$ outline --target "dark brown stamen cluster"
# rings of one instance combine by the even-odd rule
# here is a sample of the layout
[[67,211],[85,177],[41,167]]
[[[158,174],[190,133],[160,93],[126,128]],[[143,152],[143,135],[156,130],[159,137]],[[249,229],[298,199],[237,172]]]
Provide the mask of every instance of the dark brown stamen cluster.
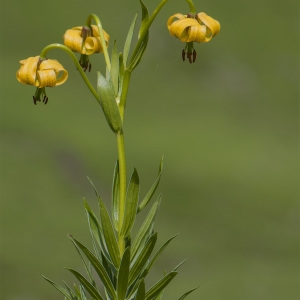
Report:
[[187,57],[190,63],[194,63],[196,60],[196,52],[194,48],[193,51],[189,51],[188,49],[187,53],[184,48],[182,51],[182,59],[184,62],[186,57]]

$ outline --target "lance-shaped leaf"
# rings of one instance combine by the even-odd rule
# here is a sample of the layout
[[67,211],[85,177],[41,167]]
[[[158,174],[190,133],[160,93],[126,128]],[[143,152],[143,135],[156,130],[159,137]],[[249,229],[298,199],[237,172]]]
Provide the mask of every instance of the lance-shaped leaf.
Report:
[[126,237],[129,235],[135,221],[137,210],[138,201],[139,195],[139,178],[136,169],[134,169],[134,171],[131,177],[129,185],[127,190],[126,199],[125,210],[123,222],[120,235]]
[[73,300],[73,298],[71,294],[64,288],[54,282],[43,275],[41,276],[52,285],[66,297],[66,299],[71,300]]
[[144,280],[141,280],[136,293],[135,300],[144,300],[145,298],[145,284]]
[[148,262],[147,265],[143,271],[142,275],[141,273],[141,278],[145,278],[151,268],[155,262],[162,253],[166,248],[168,245],[177,235],[175,235],[165,242],[156,252],[153,256]]
[[95,252],[99,260],[100,258],[99,249],[98,251],[97,245],[98,245],[102,252],[109,261],[110,257],[107,251],[107,249],[105,245],[105,242],[101,225],[97,219],[97,218],[91,209],[86,201],[84,201],[84,204],[88,220],[89,227]]
[[99,276],[105,288],[112,298],[112,299],[116,299],[116,296],[114,288],[112,283],[107,273],[105,268],[92,252],[88,249],[81,243],[77,240],[75,238],[71,237],[72,240],[77,246],[85,255],[88,259],[89,261],[92,265]]
[[131,257],[133,258],[136,254],[139,248],[144,244],[151,234],[153,227],[154,222],[161,200],[161,194],[153,205],[139,230],[133,242],[132,246]]
[[69,239],[70,238],[74,245],[82,261],[87,274],[88,274],[90,280],[93,282],[92,272],[89,264],[89,266],[88,266],[80,250],[80,249],[75,241],[75,240],[72,235],[68,235]]
[[146,263],[148,260],[153,250],[157,240],[157,233],[156,233],[151,236],[147,242],[141,250],[136,256],[132,262],[132,265],[130,269],[129,276],[129,283],[131,284],[137,277],[142,271],[145,267]]
[[116,45],[116,40],[114,43],[114,46],[112,50],[111,60],[110,79],[112,83],[114,90],[114,94],[117,95],[118,95],[119,74],[119,54]]
[[120,300],[124,300],[125,298],[128,286],[128,281],[130,262],[130,247],[129,247],[125,249],[121,262],[120,267],[118,271],[117,278],[117,299]]
[[115,166],[113,179],[112,192],[112,217],[115,230],[118,230],[119,213],[120,199],[120,192],[119,187],[120,187],[119,168],[119,162],[117,161]]
[[198,288],[193,288],[195,289],[192,289],[187,292],[181,296],[178,300],[182,300],[186,298],[189,294],[196,290]]
[[138,208],[137,212],[139,212],[148,204],[155,192],[159,184],[162,172],[163,166],[163,156],[160,162],[158,175],[156,179],[151,187],[143,199]]
[[146,295],[145,300],[149,300],[152,299],[160,293],[172,280],[177,274],[177,272],[171,272],[166,275],[152,287],[146,293]]
[[99,300],[104,300],[103,298],[97,290],[83,275],[76,271],[72,269],[68,269],[78,280],[84,287],[86,290],[94,299]]
[[123,63],[125,68],[126,68],[127,60],[129,53],[131,45],[133,34],[137,17],[137,13],[136,13],[132,22],[126,38],[126,39],[123,52]]
[[148,10],[144,3],[140,0],[140,2],[142,10],[142,19],[138,37],[138,41],[133,54],[130,61],[130,66],[129,64],[128,70],[131,72],[139,63],[147,47],[148,42],[149,38],[149,26],[147,26],[149,22],[149,17]]
[[117,242],[112,223],[109,216],[108,212],[104,204],[100,198],[99,201],[101,221],[101,222],[103,233],[105,241],[105,245],[110,257],[111,262],[112,262],[116,269],[118,269],[120,264],[120,255],[118,246]]
[[[107,121],[110,127],[114,133],[118,133],[122,132],[122,122],[118,106],[116,100],[114,89],[113,85],[110,79],[111,78],[106,79],[99,71],[98,74],[97,87],[101,106],[105,115]],[[107,69],[107,73],[109,76],[109,73]]]

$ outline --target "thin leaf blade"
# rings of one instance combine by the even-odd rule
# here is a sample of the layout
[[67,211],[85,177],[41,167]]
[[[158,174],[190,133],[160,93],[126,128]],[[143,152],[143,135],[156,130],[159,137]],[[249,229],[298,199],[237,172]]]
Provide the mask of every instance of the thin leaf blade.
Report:
[[124,300],[125,298],[128,286],[129,269],[130,265],[130,247],[127,247],[124,252],[123,255],[118,272],[117,277],[117,299],[120,300]]
[[81,274],[75,270],[67,268],[69,269],[66,270],[69,270],[78,280],[84,287],[86,290],[94,299],[99,300],[104,300],[100,294],[92,284]]
[[108,252],[110,256],[110,258],[116,269],[118,269],[120,264],[120,254],[114,231],[113,226],[111,221],[107,210],[102,200],[100,198],[99,200],[100,211],[102,230],[103,228],[103,233],[105,241],[105,245]]
[[173,279],[177,274],[177,272],[171,272],[166,275],[160,280],[152,287],[147,291],[146,295],[145,300],[149,300],[153,298],[159,294]]
[[126,196],[126,204],[123,222],[121,230],[121,236],[127,237],[129,234],[132,228],[136,218],[138,201],[139,195],[139,178],[136,169],[134,169],[134,171],[131,177],[129,185]]

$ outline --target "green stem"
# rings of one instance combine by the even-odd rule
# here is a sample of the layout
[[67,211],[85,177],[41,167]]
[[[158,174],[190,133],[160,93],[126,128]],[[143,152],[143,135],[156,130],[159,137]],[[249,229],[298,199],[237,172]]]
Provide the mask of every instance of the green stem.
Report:
[[186,1],[189,5],[190,9],[190,13],[195,14],[196,12],[195,6],[192,0],[186,0]]
[[66,52],[71,58],[76,66],[76,67],[84,81],[87,86],[98,102],[100,103],[99,97],[97,91],[96,91],[87,77],[80,64],[76,56],[69,48],[64,45],[56,43],[55,44],[51,44],[45,47],[42,51],[40,55],[41,58],[46,58],[46,54],[49,53],[47,52],[53,49],[60,49]]
[[91,21],[94,19],[98,28],[100,37],[100,41],[103,51],[104,56],[108,70],[110,71],[111,65],[110,60],[107,49],[103,32],[103,30],[101,22],[98,16],[94,14],[92,14],[88,16],[86,23],[87,26],[91,26]]
[[118,241],[120,253],[123,254],[123,253],[125,249],[125,243],[124,238],[120,234],[124,218],[125,209],[126,193],[126,160],[125,156],[124,137],[123,132],[116,134],[117,140],[118,155],[119,161],[119,175],[120,183],[119,204],[119,211],[118,216],[119,214],[118,227]]

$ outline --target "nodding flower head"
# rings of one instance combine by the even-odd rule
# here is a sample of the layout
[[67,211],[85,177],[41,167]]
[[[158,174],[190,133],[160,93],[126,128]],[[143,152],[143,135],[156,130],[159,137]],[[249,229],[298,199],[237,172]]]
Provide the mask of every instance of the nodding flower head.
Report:
[[171,35],[177,38],[181,41],[186,43],[186,46],[182,53],[183,61],[187,57],[192,64],[196,59],[196,52],[193,46],[194,42],[200,43],[209,42],[220,30],[220,23],[203,12],[196,14],[192,14],[184,15],[179,13],[175,14],[168,19],[167,24],[168,29]]
[[67,80],[68,76],[68,72],[64,68],[58,61],[50,59],[41,58],[38,56],[30,57],[26,59],[20,61],[21,66],[16,75],[18,81],[23,84],[36,86],[37,90],[33,98],[35,105],[37,101],[41,101],[41,96],[43,101],[46,105],[48,99],[45,92],[45,87],[52,87],[57,86],[63,84]]
[[[95,25],[91,25],[91,27],[87,26],[80,26],[69,29],[65,32],[64,37],[64,44],[70,49],[75,52],[82,53],[79,61],[84,71],[88,68],[90,72],[91,66],[88,56],[92,54],[97,53],[104,52],[100,41],[100,37],[98,27]],[[107,47],[110,39],[109,35],[103,30],[104,37],[106,46]]]

